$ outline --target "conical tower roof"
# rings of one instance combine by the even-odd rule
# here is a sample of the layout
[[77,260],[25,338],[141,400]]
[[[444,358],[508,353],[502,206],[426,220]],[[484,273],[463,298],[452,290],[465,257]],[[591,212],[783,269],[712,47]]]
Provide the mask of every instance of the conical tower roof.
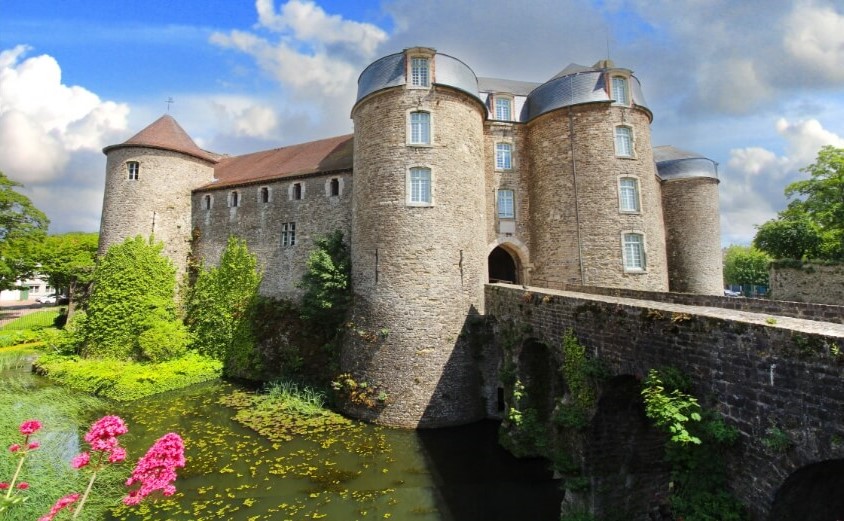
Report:
[[112,150],[125,147],[146,147],[179,152],[202,159],[214,162],[218,161],[218,156],[199,148],[171,115],[164,115],[123,143],[109,146],[102,150],[106,154]]

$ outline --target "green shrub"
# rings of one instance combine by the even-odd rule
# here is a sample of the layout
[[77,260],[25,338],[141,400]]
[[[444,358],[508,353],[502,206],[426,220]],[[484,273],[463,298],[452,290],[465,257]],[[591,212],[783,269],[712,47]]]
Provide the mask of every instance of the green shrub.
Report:
[[171,320],[153,320],[148,323],[148,328],[138,336],[138,342],[143,358],[152,362],[160,362],[184,356],[191,341],[191,336],[183,325],[179,322]]
[[39,357],[35,364],[38,371],[50,379],[68,387],[94,395],[121,401],[130,401],[156,394],[185,387],[192,384],[219,378],[222,368],[222,363],[195,353],[188,353],[182,357],[159,363],[143,363],[102,359],[84,359],[74,356],[63,356],[50,354]]

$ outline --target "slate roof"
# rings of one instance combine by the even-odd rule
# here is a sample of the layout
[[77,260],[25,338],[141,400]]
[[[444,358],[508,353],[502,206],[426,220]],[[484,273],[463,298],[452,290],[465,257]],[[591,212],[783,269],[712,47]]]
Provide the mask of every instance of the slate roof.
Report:
[[215,166],[215,181],[196,190],[246,184],[284,178],[347,170],[351,170],[353,165],[353,135],[344,135],[325,139],[237,156],[225,157]]
[[109,146],[104,148],[102,152],[107,153],[112,150],[129,146],[141,146],[179,152],[211,162],[216,162],[221,156],[201,149],[195,143],[171,115],[164,115],[123,143]]
[[494,78],[478,77],[478,90],[482,92],[497,92],[508,93],[520,96],[526,96],[537,87],[541,84],[539,83],[504,79]]

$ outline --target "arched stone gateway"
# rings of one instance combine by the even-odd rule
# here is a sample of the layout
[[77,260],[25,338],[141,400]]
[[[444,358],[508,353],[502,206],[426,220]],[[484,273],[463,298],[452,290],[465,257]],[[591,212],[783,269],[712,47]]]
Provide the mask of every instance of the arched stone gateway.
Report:
[[790,475],[776,493],[770,516],[768,521],[788,521],[798,519],[802,521],[834,521],[844,519],[844,495],[840,494],[844,487],[844,458],[819,462],[802,467]]
[[498,282],[517,283],[523,283],[519,276],[519,270],[516,259],[505,249],[500,246],[496,246],[488,256],[488,277],[490,283]]

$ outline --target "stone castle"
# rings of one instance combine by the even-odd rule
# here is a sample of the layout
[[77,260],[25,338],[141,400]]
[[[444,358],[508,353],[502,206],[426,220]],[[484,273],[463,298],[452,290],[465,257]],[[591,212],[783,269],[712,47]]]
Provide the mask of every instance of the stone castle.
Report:
[[424,427],[464,423],[484,417],[489,406],[479,387],[475,356],[465,340],[466,323],[485,312],[484,285],[492,281],[561,289],[569,285],[722,295],[722,272],[716,163],[706,158],[671,147],[651,148],[651,114],[635,74],[606,60],[589,67],[571,64],[544,84],[478,77],[462,60],[420,46],[380,58],[361,72],[353,112],[354,134],[237,156],[225,156],[200,149],[171,116],[166,115],[123,143],[106,147],[107,164],[100,251],[131,236],[153,234],[182,272],[191,249],[210,264],[217,262],[230,234],[245,239],[263,268],[262,294],[294,299],[315,237],[340,229],[349,242],[352,254],[353,320],[356,330],[383,333],[379,335],[347,335],[341,358],[342,370],[385,389],[390,399],[379,409],[353,413],[389,425]]

